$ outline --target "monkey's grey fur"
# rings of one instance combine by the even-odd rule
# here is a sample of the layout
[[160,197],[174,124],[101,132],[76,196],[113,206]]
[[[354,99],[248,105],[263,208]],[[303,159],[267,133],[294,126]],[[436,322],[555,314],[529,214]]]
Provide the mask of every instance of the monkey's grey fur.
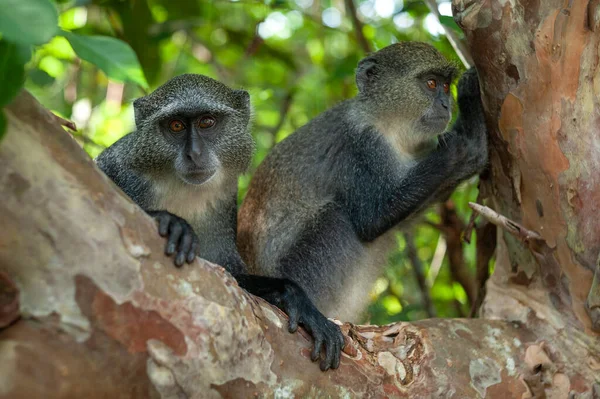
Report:
[[[215,263],[225,262],[232,267],[231,273],[242,272],[239,253],[230,249],[234,248],[235,233],[237,182],[238,176],[246,170],[251,160],[254,143],[248,131],[250,116],[250,101],[248,93],[242,90],[232,90],[221,83],[203,75],[185,74],[176,77],[150,94],[134,101],[136,131],[122,138],[97,157],[97,165],[144,210],[166,210],[186,220],[198,235],[201,257]],[[215,173],[202,184],[190,184],[184,180],[186,169],[190,168],[179,141],[167,133],[163,121],[173,117],[190,115],[217,114],[222,117],[216,127],[217,131],[203,137],[205,142],[202,169]]]
[[[275,146],[256,172],[239,214],[238,247],[252,272],[263,275],[290,278],[302,286],[319,309],[328,316],[351,321],[357,321],[368,302],[368,292],[386,264],[388,252],[395,244],[395,230],[433,202],[446,198],[458,183],[481,171],[487,163],[487,135],[476,70],[465,73],[458,85],[459,116],[452,128],[440,137],[451,117],[451,96],[439,87],[453,79],[456,70],[431,46],[423,43],[407,42],[389,46],[363,59],[357,69],[358,95],[326,111]],[[434,90],[427,86],[431,78],[439,82]]]
[[[338,326],[325,318],[310,301],[303,290],[291,280],[245,274],[246,268],[235,246],[237,213],[236,203],[238,177],[249,165],[253,151],[253,141],[248,130],[251,112],[249,94],[242,90],[233,90],[217,81],[201,75],[188,74],[175,77],[152,93],[134,102],[136,131],[120,139],[97,158],[97,164],[118,186],[140,206],[159,221],[159,232],[168,238],[165,253],[170,254],[177,252],[174,263],[181,266],[185,260],[191,263],[196,255],[222,266],[234,275],[241,287],[279,307],[289,315],[289,331],[293,332],[302,324],[313,336],[316,341],[310,358],[317,360],[323,347],[326,353],[321,365],[322,370],[338,367],[344,339]],[[209,127],[202,122],[208,119],[216,122]],[[172,128],[175,121],[182,130]]]

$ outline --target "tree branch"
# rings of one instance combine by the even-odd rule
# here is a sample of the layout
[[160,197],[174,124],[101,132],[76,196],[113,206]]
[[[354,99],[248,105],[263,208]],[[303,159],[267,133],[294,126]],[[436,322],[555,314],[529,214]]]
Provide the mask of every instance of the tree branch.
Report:
[[525,242],[533,240],[543,240],[541,236],[537,232],[529,230],[517,223],[509,219],[486,206],[470,202],[468,203],[469,207],[495,225],[502,228],[514,236]]
[[295,88],[288,90],[287,92],[283,100],[282,100],[279,112],[279,118],[275,126],[270,128],[270,132],[273,137],[273,145],[275,142],[275,138],[278,133],[285,122],[288,113],[293,101],[293,97],[295,93]]
[[442,219],[440,229],[446,238],[447,246],[447,251],[451,274],[454,280],[458,282],[464,289],[468,298],[469,304],[473,304],[476,296],[476,290],[472,274],[468,269],[465,263],[461,237],[464,230],[465,226],[458,216],[451,201],[442,204],[440,215]]
[[490,223],[485,223],[483,226],[476,228],[477,236],[476,259],[476,274],[475,281],[477,285],[477,289],[476,298],[472,304],[470,313],[470,317],[474,317],[477,313],[481,306],[485,297],[486,291],[485,285],[489,277],[489,264],[496,250],[497,230],[496,226]]
[[414,241],[414,236],[411,230],[404,233],[406,244],[406,251],[408,258],[409,258],[414,272],[422,295],[423,305],[427,313],[428,317],[436,317],[436,312],[429,292],[429,288],[426,281],[422,263],[418,256]]
[[357,40],[362,49],[365,54],[372,52],[371,46],[365,37],[363,31],[363,26],[360,20],[358,19],[356,7],[353,0],[344,0],[347,12],[350,16],[353,24]]
[[[474,62],[468,48],[465,44],[451,28],[445,25],[440,23],[441,24],[447,38],[451,45],[462,62],[467,69],[474,65]],[[424,1],[432,13],[440,20],[440,15],[437,4],[436,0],[424,0]]]
[[[0,203],[0,251],[0,268],[18,288],[21,319],[0,331],[0,351],[2,358],[0,385],[7,397],[114,397],[128,393],[128,397],[153,397],[272,396],[276,390],[285,389],[299,396],[310,394],[335,396],[344,391],[357,395],[434,397],[441,392],[460,392],[464,396],[476,396],[489,387],[480,385],[478,375],[463,372],[480,358],[504,371],[507,356],[520,365],[526,347],[514,343],[536,341],[530,330],[511,322],[478,320],[434,320],[378,327],[343,324],[342,329],[350,337],[339,370],[324,374],[309,359],[312,341],[307,333],[288,334],[285,317],[279,310],[244,292],[222,268],[199,259],[192,265],[177,270],[163,253],[164,242],[157,233],[155,223],[110,183],[50,114],[25,91],[6,110],[9,128],[0,148],[0,179],[4,199]],[[502,371],[503,381],[495,390],[502,395],[526,390],[515,372]],[[477,345],[477,353],[463,350]],[[36,379],[31,378],[31,369],[36,369]],[[442,349],[443,356],[433,355]],[[493,333],[494,339],[483,339]]]

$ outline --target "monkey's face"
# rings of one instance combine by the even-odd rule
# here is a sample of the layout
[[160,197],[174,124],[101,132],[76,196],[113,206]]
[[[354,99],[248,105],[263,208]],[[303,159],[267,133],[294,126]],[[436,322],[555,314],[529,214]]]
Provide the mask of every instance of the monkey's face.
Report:
[[173,165],[176,176],[187,184],[200,185],[211,179],[220,167],[220,163],[215,150],[214,136],[216,132],[216,126],[220,119],[215,114],[205,113],[207,114],[191,115],[177,114],[161,120],[161,130],[166,141],[170,143],[174,150]]
[[251,148],[245,151],[248,155],[239,155],[237,148],[242,143],[251,142],[250,136],[235,112],[230,113],[223,108],[208,107],[201,110],[196,110],[190,113],[179,112],[162,119],[159,125],[164,140],[170,148],[172,153],[172,165],[176,176],[185,183],[199,185],[206,183],[221,169],[233,170],[239,172],[246,167],[244,157],[251,157]]
[[401,42],[386,47],[360,61],[357,70],[357,83],[360,99],[377,119],[385,119],[388,126],[394,124],[408,127],[409,131],[402,129],[403,134],[416,134],[415,140],[427,140],[434,136],[442,133],[451,119],[452,103],[451,105],[450,85],[456,72],[455,68],[431,45],[417,42]]
[[152,172],[159,170],[164,175],[174,175],[187,184],[200,185],[207,182],[220,171],[230,175],[238,175],[246,169],[250,162],[253,150],[253,141],[248,129],[250,114],[250,98],[245,90],[233,90],[219,82],[202,75],[187,74],[175,77],[149,95],[134,101],[137,128],[149,148],[154,148]]
[[443,132],[451,119],[452,113],[452,98],[450,94],[450,87],[451,81],[449,77],[444,76],[432,73],[426,73],[415,78],[415,85],[419,86],[417,93],[420,89],[422,95],[418,97],[425,97],[418,103],[422,103],[421,114],[416,123],[416,130],[428,134],[437,135]]

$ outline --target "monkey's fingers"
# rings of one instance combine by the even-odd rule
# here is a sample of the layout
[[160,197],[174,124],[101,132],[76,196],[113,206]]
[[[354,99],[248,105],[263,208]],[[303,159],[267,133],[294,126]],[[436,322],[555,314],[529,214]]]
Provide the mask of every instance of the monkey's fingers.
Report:
[[[331,369],[337,369],[339,366],[341,358],[341,353],[343,349],[344,343],[343,335],[341,334],[341,330],[337,329],[334,333],[333,344],[333,355],[331,363]],[[341,341],[339,340],[341,335]],[[337,325],[334,326],[337,327]]]
[[314,362],[318,360],[320,356],[321,349],[323,345],[323,338],[321,334],[313,332],[314,342],[314,346],[311,355],[311,360]]
[[293,308],[289,309],[288,308],[289,325],[288,330],[291,334],[297,331],[299,320],[299,313],[297,309]]
[[198,250],[199,244],[195,238],[194,241],[193,241],[190,249],[187,255],[187,262],[191,264],[194,260],[197,255],[199,255],[199,248]]
[[194,238],[194,234],[192,230],[188,227],[184,227],[184,230],[181,237],[179,246],[178,251],[175,262],[177,266],[181,266],[186,260],[186,258],[191,248],[192,243]]
[[185,253],[181,252],[178,252],[175,258],[175,263],[176,267],[181,267],[185,262]]
[[340,327],[327,319],[326,330],[325,351],[326,355],[324,360],[322,361],[321,368],[325,367],[325,369],[329,368],[336,369],[339,367],[340,359],[342,348],[344,342]]
[[339,342],[340,352],[344,350],[346,343],[346,341],[344,335],[341,330],[342,329],[338,329],[337,337]]
[[163,237],[167,236],[170,222],[170,217],[165,215],[158,215],[154,217],[159,223],[158,230],[160,235]]
[[171,255],[176,252],[177,244],[180,240],[181,235],[183,231],[183,228],[181,224],[175,221],[176,222],[171,223],[169,229],[169,235],[167,245],[166,254]]
[[334,350],[333,362],[331,366],[332,369],[336,369],[339,367],[341,358],[341,349],[337,343]]
[[[340,353],[337,347],[337,343],[333,340],[329,340],[325,346],[325,358],[320,362],[320,367],[322,371],[326,371],[330,368],[332,368],[335,363],[336,352]],[[339,364],[339,358],[338,361]]]

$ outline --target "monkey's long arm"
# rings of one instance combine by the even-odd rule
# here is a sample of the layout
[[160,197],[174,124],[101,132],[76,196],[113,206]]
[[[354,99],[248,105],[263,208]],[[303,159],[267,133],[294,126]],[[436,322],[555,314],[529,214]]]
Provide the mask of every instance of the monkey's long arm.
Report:
[[[227,269],[234,277],[240,286],[250,293],[262,298],[281,309],[289,318],[289,331],[293,333],[297,330],[299,324],[303,326],[313,337],[315,341],[311,357],[313,361],[318,360],[322,347],[325,351],[325,357],[320,364],[320,368],[325,371],[331,368],[335,369],[339,366],[340,358],[344,343],[344,339],[339,328],[325,317],[314,305],[303,289],[293,281],[288,279],[261,276],[246,274],[247,267],[241,258],[235,244],[235,237],[222,237],[217,258],[213,260]],[[233,200],[231,208],[234,225],[236,220],[235,202]]]
[[106,149],[96,160],[98,167],[121,189],[136,203],[158,222],[160,235],[168,238],[165,247],[165,254],[169,256],[176,253],[174,261],[177,266],[181,266],[186,261],[190,264],[199,253],[200,248],[197,237],[194,233],[193,228],[183,219],[165,210],[150,210],[153,198],[151,182],[138,174],[125,164],[123,159],[120,155],[133,139],[133,135],[131,134],[123,137],[112,146]]
[[[360,163],[351,185],[346,196],[346,206],[358,236],[364,241],[372,241],[400,222],[432,203],[451,193],[460,182],[481,171],[487,163],[487,133],[476,68],[472,68],[461,76],[458,86],[458,101],[460,114],[452,129],[441,138],[437,149],[400,175],[389,167],[391,157]],[[364,201],[364,198],[372,197],[374,193],[378,193],[374,201]],[[373,146],[382,145],[376,139],[369,142]],[[383,145],[380,150],[366,153],[385,153]]]
[[484,110],[480,94],[478,76],[475,68],[471,68],[463,74],[458,85],[458,97],[459,115],[451,130],[444,135],[450,139],[456,141],[456,152],[455,156],[458,160],[455,164],[452,172],[433,195],[429,203],[446,200],[455,188],[463,181],[474,175],[481,173],[487,164],[488,160],[487,130]]
[[[366,163],[359,169],[355,164],[355,172],[351,183],[344,194],[344,207],[358,237],[365,242],[371,242],[402,221],[408,218],[419,210],[432,196],[449,176],[453,165],[453,153],[456,149],[453,140],[440,144],[436,150],[399,175],[398,170],[389,166],[394,164],[390,157]],[[370,145],[381,145],[381,150],[366,151],[372,153],[385,153],[386,147],[375,140]],[[370,202],[364,199],[370,197]]]
[[487,130],[485,118],[485,114],[479,87],[479,81],[476,69],[473,67],[464,73],[459,82],[458,87],[458,97],[459,115],[452,129],[453,134],[459,142],[460,155],[461,161],[457,166],[455,174],[458,179],[462,180],[482,171],[487,164],[488,160]]

